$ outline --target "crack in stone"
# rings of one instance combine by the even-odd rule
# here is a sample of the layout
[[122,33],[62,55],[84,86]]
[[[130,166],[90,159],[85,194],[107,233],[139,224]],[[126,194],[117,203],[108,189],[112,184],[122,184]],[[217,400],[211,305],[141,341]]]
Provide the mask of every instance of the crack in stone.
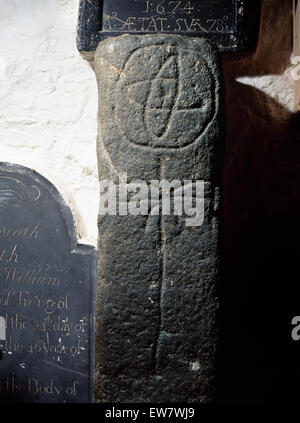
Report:
[[87,378],[90,377],[86,374],[84,374],[80,372],[63,367],[51,362],[47,361],[48,360],[43,360],[43,362],[49,365],[60,369],[61,370],[73,373],[73,374],[77,374],[83,377]]

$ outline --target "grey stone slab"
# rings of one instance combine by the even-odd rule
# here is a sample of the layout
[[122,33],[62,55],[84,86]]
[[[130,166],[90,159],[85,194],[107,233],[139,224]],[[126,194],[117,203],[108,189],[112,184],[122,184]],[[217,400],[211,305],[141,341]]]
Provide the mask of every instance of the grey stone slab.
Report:
[[0,347],[2,358],[0,362],[0,402],[41,403],[82,403],[93,402],[95,293],[97,253],[92,246],[78,245],[71,212],[56,189],[50,182],[34,171],[20,166],[0,162],[0,315],[4,319],[6,327],[5,336],[1,336]]
[[[221,174],[223,155],[223,98],[219,59],[216,51],[206,40],[172,35],[150,35],[142,36],[124,35],[101,42],[96,50],[95,67],[99,90],[99,125],[98,152],[100,181],[111,180],[118,188],[125,171],[127,184],[140,180],[150,186],[153,180],[203,181],[205,187],[204,200],[204,222],[198,226],[187,226],[187,216],[165,215],[122,215],[120,208],[115,216],[99,213],[99,287],[96,341],[97,365],[96,400],[107,402],[212,402],[215,395],[215,360],[218,338],[217,319],[218,301],[217,286],[220,269],[219,237],[220,229]],[[124,206],[124,201],[119,196],[118,206]],[[194,195],[194,201],[201,199]]]

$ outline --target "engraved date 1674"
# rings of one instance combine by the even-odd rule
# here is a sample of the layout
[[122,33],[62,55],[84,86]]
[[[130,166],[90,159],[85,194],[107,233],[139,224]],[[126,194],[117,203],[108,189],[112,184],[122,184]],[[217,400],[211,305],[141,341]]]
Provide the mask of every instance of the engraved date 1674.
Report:
[[212,32],[225,33],[230,31],[232,20],[232,10],[228,9],[227,14],[223,15],[213,13],[216,9],[202,5],[197,2],[182,0],[164,0],[157,2],[150,0],[144,0],[143,9],[135,14],[133,9],[130,16],[124,16],[123,11],[110,9],[109,13],[104,13],[104,30],[126,32]]

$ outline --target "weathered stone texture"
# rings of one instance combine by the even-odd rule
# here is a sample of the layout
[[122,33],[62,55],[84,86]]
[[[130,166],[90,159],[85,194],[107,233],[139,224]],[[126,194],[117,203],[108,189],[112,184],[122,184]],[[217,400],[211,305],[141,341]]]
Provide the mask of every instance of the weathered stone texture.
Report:
[[218,278],[219,258],[218,246],[219,229],[218,205],[220,193],[220,166],[223,148],[221,139],[222,121],[222,95],[217,54],[205,40],[174,36],[158,35],[146,36],[124,36],[103,41],[96,50],[95,67],[99,89],[99,125],[98,152],[100,180],[109,179],[118,184],[121,172],[127,172],[128,183],[138,179],[148,182],[152,180],[205,180],[205,219],[201,227],[186,227],[185,216],[99,216],[99,287],[97,343],[97,400],[117,402],[123,401],[208,402],[213,401],[215,389],[215,358],[217,339],[216,315],[218,306],[216,287]]

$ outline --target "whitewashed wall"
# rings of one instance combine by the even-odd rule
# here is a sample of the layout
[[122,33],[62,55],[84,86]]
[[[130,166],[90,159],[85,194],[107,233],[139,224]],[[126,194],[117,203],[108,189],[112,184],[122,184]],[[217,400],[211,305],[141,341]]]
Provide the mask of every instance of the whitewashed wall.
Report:
[[92,70],[76,51],[76,29],[78,5],[78,0],[0,0],[0,161],[14,162],[33,168],[55,184],[73,211],[81,241],[96,244],[97,230],[98,189],[96,155],[97,99],[96,81]]
[[[79,55],[76,48],[76,31],[78,0],[0,0],[0,160],[17,163],[33,168],[46,177],[58,188],[73,211],[80,241],[96,245],[97,233],[98,188],[96,155],[97,105],[97,93],[95,77],[89,65]],[[252,78],[240,78],[239,82],[253,85],[263,91],[291,110],[293,106],[293,82],[288,69],[283,75],[270,75]]]

